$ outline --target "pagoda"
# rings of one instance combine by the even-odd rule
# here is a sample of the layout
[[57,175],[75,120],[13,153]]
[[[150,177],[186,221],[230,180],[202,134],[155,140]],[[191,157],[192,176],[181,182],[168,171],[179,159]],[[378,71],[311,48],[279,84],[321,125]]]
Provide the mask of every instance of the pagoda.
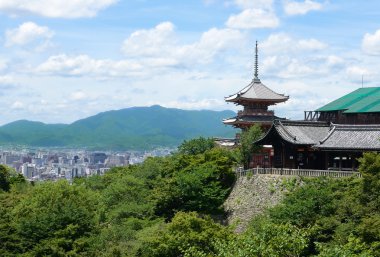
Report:
[[238,110],[237,116],[223,120],[223,124],[229,125],[245,130],[254,125],[255,124],[259,124],[266,130],[270,128],[275,119],[282,119],[275,116],[273,111],[268,109],[269,106],[286,101],[290,98],[282,94],[279,94],[273,91],[263,84],[261,82],[258,76],[258,44],[256,40],[254,78],[250,84],[238,92],[225,98],[225,102],[232,102],[245,108],[239,112]]

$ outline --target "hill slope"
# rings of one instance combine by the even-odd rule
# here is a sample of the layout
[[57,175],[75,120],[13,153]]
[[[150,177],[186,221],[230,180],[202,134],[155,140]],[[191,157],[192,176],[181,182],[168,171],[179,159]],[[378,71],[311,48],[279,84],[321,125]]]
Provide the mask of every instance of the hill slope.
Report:
[[10,123],[0,127],[0,144],[5,145],[16,144],[45,147],[85,147],[101,149],[147,149],[159,146],[176,146],[184,140],[200,136],[209,137],[217,136],[220,137],[230,137],[234,135],[235,131],[231,128],[227,127],[222,124],[222,119],[235,115],[232,111],[211,111],[207,110],[195,111],[183,110],[158,106],[152,106],[150,107],[137,107],[105,112],[80,120],[68,125],[62,124],[48,124],[23,120]]

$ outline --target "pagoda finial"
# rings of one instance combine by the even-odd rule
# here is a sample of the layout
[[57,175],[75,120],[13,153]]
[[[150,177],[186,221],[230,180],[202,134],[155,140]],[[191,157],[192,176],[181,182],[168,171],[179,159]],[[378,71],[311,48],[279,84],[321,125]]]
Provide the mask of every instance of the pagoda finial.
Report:
[[254,73],[254,77],[253,81],[256,82],[260,82],[260,79],[258,77],[258,41],[256,41],[255,54],[255,62]]

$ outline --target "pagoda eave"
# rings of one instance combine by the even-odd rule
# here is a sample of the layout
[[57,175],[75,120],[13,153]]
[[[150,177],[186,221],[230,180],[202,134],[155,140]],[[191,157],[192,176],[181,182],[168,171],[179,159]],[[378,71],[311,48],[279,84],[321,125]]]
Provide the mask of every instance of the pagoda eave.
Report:
[[226,125],[231,125],[235,127],[242,127],[251,126],[256,124],[263,125],[272,125],[272,121],[247,121],[235,120],[233,121],[229,119],[222,122]]
[[227,102],[231,102],[236,104],[237,105],[241,105],[245,103],[266,103],[269,105],[274,105],[278,103],[286,102],[289,98],[290,97],[287,97],[283,99],[260,99],[244,98],[226,99],[224,100]]

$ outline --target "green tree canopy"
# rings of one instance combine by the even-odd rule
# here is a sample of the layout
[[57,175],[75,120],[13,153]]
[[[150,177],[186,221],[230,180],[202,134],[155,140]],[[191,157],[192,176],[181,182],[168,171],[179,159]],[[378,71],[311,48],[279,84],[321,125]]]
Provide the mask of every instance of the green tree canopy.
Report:
[[215,143],[213,139],[209,138],[200,137],[198,138],[189,140],[185,140],[178,148],[179,153],[192,155],[201,154],[215,147]]
[[62,180],[57,182],[46,182],[38,185],[30,189],[27,195],[16,204],[11,213],[16,234],[22,239],[25,248],[39,256],[48,255],[53,255],[57,256],[69,252],[76,253],[81,251],[81,245],[85,239],[94,228],[97,218],[97,211],[98,202],[96,199],[96,194],[91,193],[82,186],[78,185],[71,185],[66,181]]
[[183,212],[178,212],[170,223],[163,227],[159,227],[153,234],[144,239],[139,256],[144,257],[173,257],[182,256],[189,250],[200,252],[205,251],[210,253],[215,252],[214,245],[211,243],[215,240],[228,240],[232,235],[230,230],[214,222],[210,217],[206,216],[202,218],[195,212],[191,212],[187,213]]

